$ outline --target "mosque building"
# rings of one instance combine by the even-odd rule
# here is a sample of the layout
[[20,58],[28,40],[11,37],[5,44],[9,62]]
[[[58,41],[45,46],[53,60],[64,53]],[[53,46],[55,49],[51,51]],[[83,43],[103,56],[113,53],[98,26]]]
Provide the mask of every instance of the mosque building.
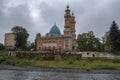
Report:
[[62,35],[59,29],[55,23],[54,26],[50,29],[49,33],[45,36],[41,36],[41,35],[39,32],[36,36],[36,50],[39,51],[75,51],[76,49],[76,35],[75,31],[76,33],[75,26],[76,21],[75,23],[75,17],[73,13],[71,15],[71,10],[69,9],[69,5],[67,5],[67,9],[65,11],[64,20],[65,18],[64,30]]

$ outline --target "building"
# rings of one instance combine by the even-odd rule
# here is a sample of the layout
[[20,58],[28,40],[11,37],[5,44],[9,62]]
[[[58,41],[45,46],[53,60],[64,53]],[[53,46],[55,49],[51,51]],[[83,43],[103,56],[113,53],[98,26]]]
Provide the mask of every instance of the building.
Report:
[[7,33],[6,32],[5,37],[4,43],[6,50],[14,50],[15,48],[15,35],[12,33]]
[[63,33],[65,34],[61,34],[60,30],[59,29],[55,23],[54,26],[50,29],[49,33],[45,36],[41,36],[41,35],[39,32],[36,36],[36,50],[39,51],[72,51],[76,50],[76,35],[75,31],[76,33],[75,26],[75,22],[76,24],[75,19],[73,12],[71,15],[71,10],[69,9],[69,5],[67,5],[67,10],[66,8],[64,18],[65,20],[64,29]]

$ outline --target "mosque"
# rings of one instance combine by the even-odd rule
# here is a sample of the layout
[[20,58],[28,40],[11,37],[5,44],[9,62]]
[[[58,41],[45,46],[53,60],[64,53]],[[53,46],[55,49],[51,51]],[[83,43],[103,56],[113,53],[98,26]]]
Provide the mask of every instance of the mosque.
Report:
[[76,43],[76,35],[75,31],[76,33],[75,26],[76,21],[75,23],[75,17],[73,13],[72,14],[70,8],[69,10],[69,5],[67,5],[67,9],[65,11],[64,20],[65,18],[64,30],[62,35],[61,32],[55,23],[54,26],[50,29],[49,33],[45,36],[41,36],[41,35],[39,32],[36,36],[36,50],[39,51],[75,51],[76,49],[77,44]]

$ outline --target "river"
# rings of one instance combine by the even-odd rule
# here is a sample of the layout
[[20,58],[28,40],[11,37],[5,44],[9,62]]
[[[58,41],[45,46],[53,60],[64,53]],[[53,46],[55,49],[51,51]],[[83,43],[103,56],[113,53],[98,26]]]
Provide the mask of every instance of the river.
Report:
[[68,72],[60,72],[44,71],[27,71],[21,70],[23,71],[17,70],[0,70],[0,80],[120,80],[120,74],[105,74],[107,73],[103,74],[99,73],[98,74],[88,73],[84,73]]

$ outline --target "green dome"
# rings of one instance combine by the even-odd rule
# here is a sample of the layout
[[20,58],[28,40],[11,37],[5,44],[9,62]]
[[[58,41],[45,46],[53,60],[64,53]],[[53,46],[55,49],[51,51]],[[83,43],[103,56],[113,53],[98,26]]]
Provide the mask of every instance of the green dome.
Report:
[[48,34],[49,37],[56,37],[61,35],[61,33],[59,29],[55,24],[50,30],[50,32]]

